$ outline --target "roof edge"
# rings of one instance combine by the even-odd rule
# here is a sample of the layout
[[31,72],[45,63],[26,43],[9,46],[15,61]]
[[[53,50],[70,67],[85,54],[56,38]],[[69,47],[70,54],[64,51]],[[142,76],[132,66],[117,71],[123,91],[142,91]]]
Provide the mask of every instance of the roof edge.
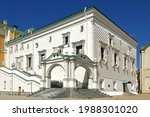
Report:
[[[67,20],[68,19],[72,18],[80,14],[84,13],[84,10],[80,10],[80,11],[73,13],[73,14],[60,19],[49,24],[37,29],[32,32],[32,34],[37,33],[41,31],[57,24]],[[137,43],[138,46],[138,41],[135,39],[124,30],[119,26],[115,23],[103,13],[98,9],[94,6],[90,6],[92,7],[88,7],[87,10],[88,11],[95,9],[97,11],[101,14],[103,15],[101,16],[103,16],[114,25],[126,35],[130,37],[131,39]],[[31,34],[26,33],[20,37],[14,39],[7,42],[6,41],[6,45],[12,44],[13,43],[21,39],[29,36]]]
[[95,9],[107,19],[118,28],[122,31],[128,36],[131,38],[138,44],[138,42],[135,38],[130,35],[123,29],[117,24],[113,21],[107,16],[105,14],[95,7],[92,7]]
[[150,46],[150,41],[148,44],[142,47],[141,47],[140,51],[142,51],[146,49]]

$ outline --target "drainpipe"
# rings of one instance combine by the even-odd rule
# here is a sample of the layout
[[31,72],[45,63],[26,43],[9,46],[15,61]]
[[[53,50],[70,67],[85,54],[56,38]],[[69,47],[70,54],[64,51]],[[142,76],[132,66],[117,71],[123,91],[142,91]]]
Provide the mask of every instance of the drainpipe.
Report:
[[32,44],[32,65],[33,75],[35,73],[34,70],[34,40],[33,35],[33,31],[31,31]]

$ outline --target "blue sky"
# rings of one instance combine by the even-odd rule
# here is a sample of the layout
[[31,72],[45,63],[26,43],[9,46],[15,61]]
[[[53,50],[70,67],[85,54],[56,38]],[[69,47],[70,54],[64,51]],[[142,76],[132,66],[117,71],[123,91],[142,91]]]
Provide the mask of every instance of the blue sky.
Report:
[[7,18],[9,25],[16,25],[18,26],[20,30],[24,30],[28,28],[33,27],[37,29],[65,17],[81,10],[85,7],[94,6],[102,12],[118,25],[139,42],[138,49],[138,62],[137,66],[139,67],[139,52],[140,48],[150,42],[150,12],[149,14],[150,8],[150,1],[148,0],[5,0],[1,0],[0,5],[0,22]]

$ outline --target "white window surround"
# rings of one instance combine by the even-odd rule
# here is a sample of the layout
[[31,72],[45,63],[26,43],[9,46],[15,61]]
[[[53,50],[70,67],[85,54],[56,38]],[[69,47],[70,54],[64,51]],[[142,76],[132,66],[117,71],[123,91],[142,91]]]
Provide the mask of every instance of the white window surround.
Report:
[[76,54],[77,52],[76,47],[81,46],[82,46],[82,48],[80,52],[83,54],[84,54],[84,52],[85,40],[83,39],[81,40],[76,42],[72,42],[74,52],[72,53]]
[[123,69],[124,71],[128,71],[129,67],[128,69],[129,63],[129,56],[127,54],[123,54]]
[[[99,55],[98,62],[105,64],[109,63],[108,62],[108,55],[107,44],[103,43],[104,42],[99,42]],[[103,51],[103,52],[102,53],[102,51]]]
[[70,46],[70,32],[65,33],[61,34],[63,35],[63,45],[66,46]]
[[20,70],[23,70],[23,56],[19,56],[21,57],[16,57],[16,68]]
[[135,64],[136,59],[132,58],[130,58],[131,66],[131,72],[132,74],[136,74],[136,62]]
[[33,64],[33,55],[31,54],[27,55],[26,56],[27,61],[26,59],[27,62],[27,64],[26,67],[27,65],[26,69],[28,70],[32,70]]
[[130,46],[128,46],[128,50],[127,53],[130,57],[131,55],[132,47]]
[[20,50],[23,50],[24,48],[24,43],[21,43],[20,46]]
[[113,49],[112,54],[112,66],[115,68],[119,68],[120,58],[119,53],[120,55],[120,51],[115,49]]
[[46,58],[46,50],[41,50],[43,51],[38,51],[39,55],[39,63],[38,67],[41,68],[41,60],[47,59]]
[[109,47],[114,47],[114,34],[113,36],[110,32],[108,35],[109,35],[108,44]]

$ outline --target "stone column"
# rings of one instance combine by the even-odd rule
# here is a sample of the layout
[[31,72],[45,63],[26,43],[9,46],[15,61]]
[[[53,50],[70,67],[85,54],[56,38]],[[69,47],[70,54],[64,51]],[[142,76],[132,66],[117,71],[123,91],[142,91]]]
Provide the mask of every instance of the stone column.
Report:
[[49,75],[47,78],[47,88],[51,88],[51,77]]
[[65,78],[63,80],[63,87],[66,88],[68,87],[68,83],[69,73],[69,63],[67,59],[65,62],[64,60],[64,64],[65,74]]
[[42,79],[41,88],[46,88],[46,64],[43,64],[42,69]]
[[69,80],[70,84],[69,82],[70,86],[68,87],[72,88],[76,88],[76,84],[75,75],[75,64],[73,60],[71,60],[70,65],[70,76],[71,78]]
[[94,74],[93,83],[93,89],[98,89],[98,85],[97,74],[97,67],[98,66],[94,65],[94,69],[93,76]]
[[93,89],[93,78],[90,77],[88,80],[88,89]]

